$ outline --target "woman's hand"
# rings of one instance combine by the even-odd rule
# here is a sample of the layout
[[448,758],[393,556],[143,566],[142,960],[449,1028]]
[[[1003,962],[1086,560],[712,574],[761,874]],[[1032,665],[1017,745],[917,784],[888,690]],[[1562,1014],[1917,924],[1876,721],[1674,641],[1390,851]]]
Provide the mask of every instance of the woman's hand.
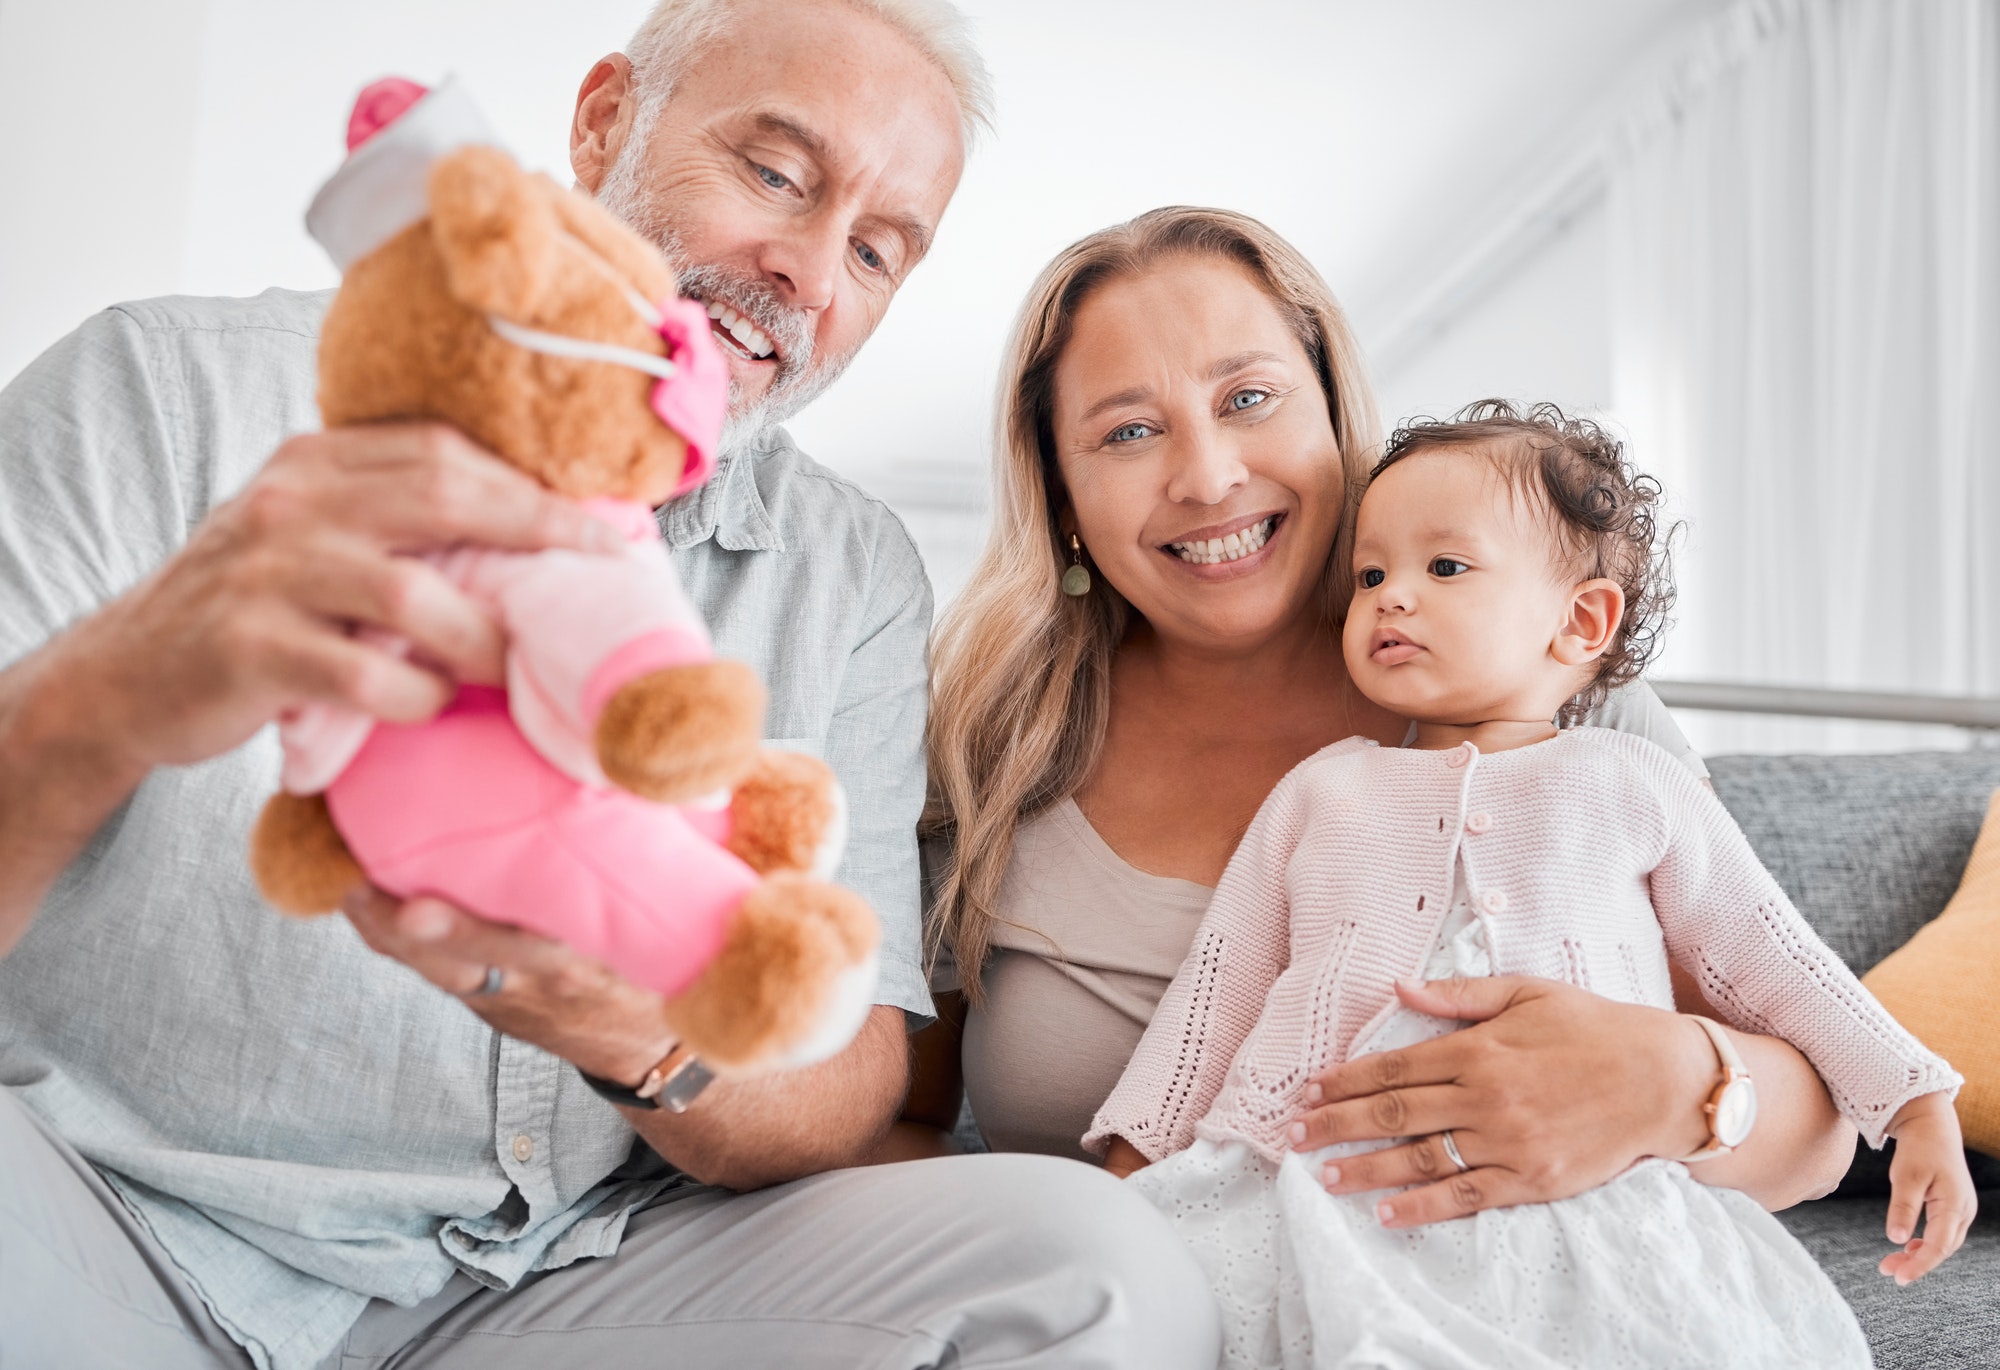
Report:
[[[1665,1010],[1614,1002],[1562,983],[1523,977],[1496,977],[1398,985],[1397,994],[1411,1009],[1475,1025],[1412,1047],[1362,1057],[1337,1067],[1306,1088],[1313,1107],[1293,1126],[1293,1148],[1305,1152],[1335,1142],[1412,1137],[1413,1141],[1328,1165],[1322,1179],[1336,1195],[1421,1185],[1385,1198],[1378,1210],[1386,1227],[1418,1226],[1490,1208],[1569,1197],[1606,1182],[1644,1156],[1686,1156],[1704,1144],[1708,1135],[1700,1107],[1718,1076],[1715,1052],[1700,1028]],[[1467,1169],[1459,1173],[1438,1138],[1448,1128]]]

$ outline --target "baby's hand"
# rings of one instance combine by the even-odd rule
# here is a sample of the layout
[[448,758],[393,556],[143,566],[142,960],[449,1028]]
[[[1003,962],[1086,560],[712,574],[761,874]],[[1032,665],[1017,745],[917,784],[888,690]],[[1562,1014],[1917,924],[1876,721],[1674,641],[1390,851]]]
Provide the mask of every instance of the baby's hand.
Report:
[[[1892,1194],[1886,1229],[1889,1240],[1902,1244],[1902,1250],[1887,1255],[1877,1268],[1904,1286],[1933,1270],[1961,1246],[1977,1208],[1974,1186],[1966,1165],[1959,1123],[1947,1094],[1939,1092],[1912,1099],[1898,1112],[1887,1131],[1897,1142],[1890,1168]],[[1923,1237],[1914,1236],[1920,1213],[1924,1219]]]
[[1110,1141],[1104,1160],[1104,1168],[1118,1178],[1123,1179],[1150,1164],[1146,1157],[1122,1137],[1113,1137]]

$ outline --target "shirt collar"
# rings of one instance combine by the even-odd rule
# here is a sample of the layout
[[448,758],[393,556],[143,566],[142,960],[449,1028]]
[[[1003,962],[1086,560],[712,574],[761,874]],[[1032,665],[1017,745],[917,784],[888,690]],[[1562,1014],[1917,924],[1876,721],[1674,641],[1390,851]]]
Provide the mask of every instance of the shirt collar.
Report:
[[731,551],[783,551],[785,546],[763,502],[753,463],[789,445],[790,438],[781,428],[720,453],[716,473],[703,485],[656,511],[661,532],[671,547],[677,550],[692,547],[713,538],[721,548]]

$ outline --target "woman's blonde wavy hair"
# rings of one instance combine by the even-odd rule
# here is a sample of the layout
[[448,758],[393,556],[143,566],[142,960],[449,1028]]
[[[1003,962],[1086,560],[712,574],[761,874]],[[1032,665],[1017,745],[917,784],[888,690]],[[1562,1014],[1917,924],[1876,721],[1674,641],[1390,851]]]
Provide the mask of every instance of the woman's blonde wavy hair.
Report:
[[928,943],[932,956],[949,951],[968,998],[977,1003],[999,890],[1019,824],[1076,791],[1096,765],[1107,725],[1111,660],[1130,618],[1130,606],[1101,576],[1080,599],[1063,595],[1058,586],[1068,558],[1059,522],[1066,502],[1052,436],[1056,370],[1083,302],[1100,287],[1176,255],[1234,260],[1254,276],[1297,336],[1325,392],[1342,460],[1347,507],[1326,573],[1324,602],[1330,624],[1337,622],[1350,598],[1345,548],[1353,511],[1380,434],[1359,347],[1331,290],[1301,254],[1263,223],[1227,210],[1177,206],[1158,209],[1080,240],[1050,262],[1029,293],[1012,333],[999,389],[993,522],[985,550],[964,592],[942,618],[932,641],[932,699],[927,736],[931,786],[922,828],[927,839],[945,845],[942,869],[934,868]]

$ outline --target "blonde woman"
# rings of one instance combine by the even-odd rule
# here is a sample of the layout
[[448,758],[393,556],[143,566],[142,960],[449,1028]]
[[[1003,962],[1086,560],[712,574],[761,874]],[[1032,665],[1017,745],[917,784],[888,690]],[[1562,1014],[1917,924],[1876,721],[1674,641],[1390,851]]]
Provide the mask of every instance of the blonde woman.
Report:
[[[1184,957],[1212,890],[1260,803],[1285,772],[1323,746],[1356,733],[1399,746],[1409,724],[1359,696],[1344,671],[1335,616],[1348,597],[1342,566],[1351,496],[1378,443],[1377,420],[1357,346],[1330,291],[1298,252],[1255,220],[1222,211],[1169,207],[1084,239],[1049,265],[1024,305],[1004,372],[995,523],[980,568],[935,635],[929,827],[939,1021],[917,1037],[917,1078],[889,1151],[903,1157],[945,1152],[963,1089],[991,1146],[1089,1159],[1078,1145]],[[1705,1104],[1722,1075],[1710,1036],[1674,1012],[1617,1003],[1553,982],[1499,976],[1405,990],[1414,1007],[1477,1025],[1437,1042],[1334,1067],[1307,1085],[1307,1148],[1342,1140],[1413,1138],[1341,1166],[1337,1193],[1416,1185],[1392,1198],[1394,1224],[1421,1224],[1496,1206],[1571,1197],[1650,1155],[1684,1157],[1710,1141]],[[1854,1141],[1806,1060],[1784,1042],[1731,1032],[1763,1105],[1754,1135],[1699,1174],[1778,1208],[1832,1187]],[[1649,689],[1624,689],[1590,722],[1645,733],[1703,769]],[[1702,1007],[1690,982],[1681,1006]]]

